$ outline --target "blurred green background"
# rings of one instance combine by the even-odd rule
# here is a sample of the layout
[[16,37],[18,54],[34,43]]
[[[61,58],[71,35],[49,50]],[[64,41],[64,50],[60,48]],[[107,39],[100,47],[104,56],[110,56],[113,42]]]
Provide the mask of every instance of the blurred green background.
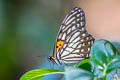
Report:
[[52,55],[53,47],[56,36],[60,25],[65,15],[72,7],[73,2],[74,0],[29,0],[0,0],[0,80],[19,80],[20,76],[27,71],[38,68],[50,68],[49,64],[46,57]]

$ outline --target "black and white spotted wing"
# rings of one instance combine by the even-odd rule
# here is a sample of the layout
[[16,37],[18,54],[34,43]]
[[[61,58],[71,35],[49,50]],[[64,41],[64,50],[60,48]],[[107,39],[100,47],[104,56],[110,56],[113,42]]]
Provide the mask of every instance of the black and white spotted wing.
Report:
[[72,9],[68,14],[63,21],[61,25],[57,36],[55,45],[54,50],[53,56],[51,57],[49,57],[49,59],[58,64],[67,63],[75,63],[80,61],[86,58],[89,58],[90,49],[93,43],[94,43],[94,39],[87,31],[85,25],[85,15],[82,9],[78,7],[76,7]]

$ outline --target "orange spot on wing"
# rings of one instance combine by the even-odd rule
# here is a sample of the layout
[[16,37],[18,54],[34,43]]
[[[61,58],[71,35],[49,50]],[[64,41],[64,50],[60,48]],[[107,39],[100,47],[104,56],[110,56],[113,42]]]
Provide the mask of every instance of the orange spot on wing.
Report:
[[58,52],[62,47],[64,43],[64,41],[60,41],[62,40],[58,41],[57,40],[56,49]]

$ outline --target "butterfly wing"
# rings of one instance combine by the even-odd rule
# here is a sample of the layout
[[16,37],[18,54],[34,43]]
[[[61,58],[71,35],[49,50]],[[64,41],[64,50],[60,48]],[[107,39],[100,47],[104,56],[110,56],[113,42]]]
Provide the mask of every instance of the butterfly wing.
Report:
[[62,23],[62,25],[60,27],[57,37],[55,46],[54,51],[54,57],[56,57],[56,59],[62,63],[73,63],[77,62],[81,60],[89,57],[90,49],[94,41],[94,38],[86,31],[85,24],[85,15],[82,9],[77,7],[76,7],[74,8],[73,8],[65,18]]

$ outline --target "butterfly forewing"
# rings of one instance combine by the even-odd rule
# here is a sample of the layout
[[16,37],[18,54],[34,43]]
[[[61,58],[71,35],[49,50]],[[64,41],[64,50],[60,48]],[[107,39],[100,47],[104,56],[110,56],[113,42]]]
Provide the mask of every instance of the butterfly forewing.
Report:
[[86,58],[89,58],[90,49],[92,45],[94,42],[94,38],[86,31],[85,24],[85,15],[82,9],[77,7],[75,8],[73,8],[65,18],[62,23],[59,30],[56,40],[54,51],[54,57],[61,63],[71,63],[80,62],[78,61],[82,60]]

